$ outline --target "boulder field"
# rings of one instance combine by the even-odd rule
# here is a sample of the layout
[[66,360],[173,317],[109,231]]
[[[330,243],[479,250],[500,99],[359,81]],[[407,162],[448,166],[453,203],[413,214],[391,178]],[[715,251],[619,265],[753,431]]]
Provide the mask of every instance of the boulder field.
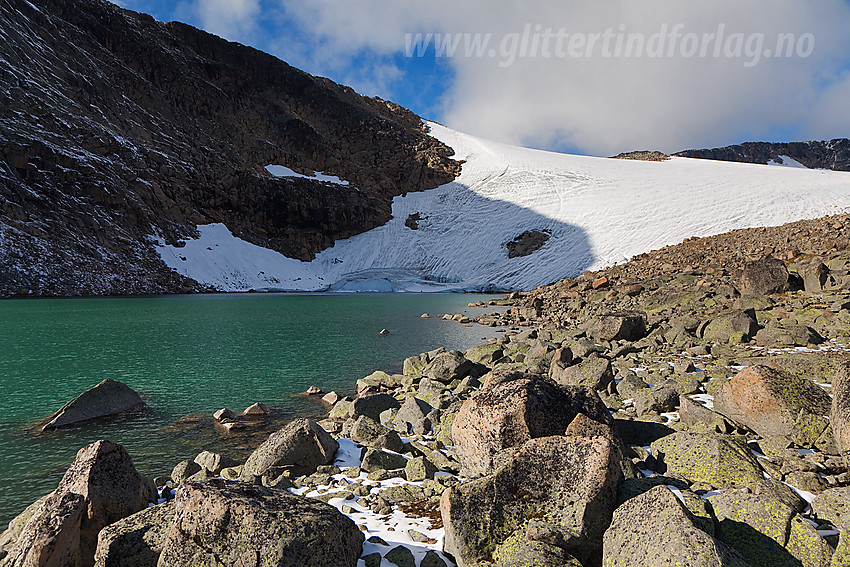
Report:
[[[739,250],[697,266],[691,241],[650,258],[494,301],[504,309],[476,303],[478,323],[506,327],[501,337],[463,352],[438,349],[407,358],[400,374],[378,371],[357,381],[354,394],[325,396],[329,414],[323,420],[296,419],[272,435],[243,462],[206,451],[177,465],[157,486],[136,471],[125,450],[104,440],[82,449],[57,490],[27,508],[0,537],[0,565],[237,565],[394,566],[398,567],[571,566],[850,566],[850,465],[850,252],[836,248],[819,256],[790,254],[776,248],[733,264]],[[463,320],[448,313],[445,325]]]

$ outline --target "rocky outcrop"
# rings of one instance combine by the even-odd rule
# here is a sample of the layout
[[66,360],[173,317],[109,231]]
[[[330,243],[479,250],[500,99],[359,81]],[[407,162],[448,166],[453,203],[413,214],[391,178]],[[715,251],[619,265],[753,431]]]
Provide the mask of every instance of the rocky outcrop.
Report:
[[42,428],[42,432],[71,426],[94,419],[108,417],[145,408],[146,404],[134,390],[120,382],[109,379],[106,379],[69,402],[47,419],[47,423]]
[[473,477],[485,475],[492,472],[497,455],[504,450],[521,445],[533,438],[562,435],[578,413],[583,413],[595,421],[611,425],[610,415],[596,393],[590,388],[578,386],[560,386],[538,375],[496,371],[489,375],[480,391],[464,402],[452,426],[452,437],[464,475]]
[[677,156],[704,159],[761,164],[775,163],[784,164],[783,155],[813,169],[829,169],[839,171],[850,171],[850,140],[843,138],[826,141],[790,142],[753,142],[711,149],[699,149],[687,150],[676,153]]
[[[177,22],[165,23],[99,0],[15,0],[0,5],[0,26],[5,32],[6,58],[0,78],[0,212],[0,295],[134,294],[200,289],[198,285],[171,272],[160,260],[149,237],[157,234],[172,245],[195,234],[195,225],[222,222],[237,236],[297,259],[308,259],[336,241],[381,225],[391,218],[391,198],[407,192],[432,188],[451,181],[460,171],[460,163],[449,159],[453,151],[430,136],[419,117],[391,102],[359,96],[354,90],[302,72],[273,57]],[[263,166],[280,164],[300,173],[327,172],[349,181],[349,185],[336,185],[305,178],[270,176]]]
[[207,483],[184,482],[178,489],[174,503],[175,513],[173,523],[166,536],[159,560],[160,565],[198,566],[202,565],[300,567],[310,565],[333,567],[354,567],[361,554],[364,537],[355,523],[330,506],[316,500],[294,495],[286,491],[219,480],[212,480]]
[[16,567],[30,565],[76,565],[88,567],[93,566],[98,534],[103,528],[144,509],[157,499],[157,492],[151,480],[137,472],[125,448],[106,441],[98,441],[80,450],[56,490],[47,497],[24,527],[3,564]]
[[318,466],[332,463],[339,446],[338,442],[313,420],[299,419],[291,422],[277,432],[273,434],[249,456],[242,469],[241,479],[246,482],[252,482],[266,475],[279,476],[285,469],[296,475],[311,474]]

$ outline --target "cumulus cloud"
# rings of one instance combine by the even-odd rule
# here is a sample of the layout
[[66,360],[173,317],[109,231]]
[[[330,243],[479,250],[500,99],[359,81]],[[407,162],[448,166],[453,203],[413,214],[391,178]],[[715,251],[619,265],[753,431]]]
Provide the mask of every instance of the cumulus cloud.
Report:
[[250,42],[253,34],[258,28],[258,20],[261,14],[260,0],[190,0],[179,3],[174,11],[177,18],[195,22],[206,31],[233,41]]
[[[682,2],[678,0],[560,1],[398,0],[275,0],[282,13],[305,35],[286,37],[274,44],[274,51],[295,64],[389,97],[410,81],[416,81],[416,62],[405,58],[405,49],[418,34],[452,34],[459,47],[453,56],[438,59],[446,67],[444,96],[433,117],[453,127],[492,139],[541,147],[570,147],[586,153],[605,155],[629,149],[648,148],[670,151],[757,139],[850,135],[850,78],[842,74],[850,65],[850,4],[842,0],[803,3],[792,0],[710,1]],[[489,43],[477,54],[464,53],[466,38],[483,40],[489,35]],[[628,54],[625,47],[632,35],[645,38],[640,55],[636,38]],[[552,34],[565,34],[560,57]],[[548,57],[542,50],[548,32]]]

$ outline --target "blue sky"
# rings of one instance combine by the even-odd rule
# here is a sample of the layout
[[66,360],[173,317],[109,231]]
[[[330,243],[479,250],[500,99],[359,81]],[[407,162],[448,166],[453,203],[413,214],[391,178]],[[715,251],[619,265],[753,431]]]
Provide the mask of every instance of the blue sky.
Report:
[[[698,147],[711,147],[751,140],[796,140],[850,137],[850,0],[799,1],[795,0],[611,0],[603,3],[596,0],[464,0],[183,0],[176,3],[159,0],[121,0],[121,6],[149,13],[162,21],[179,20],[275,55],[297,67],[351,86],[362,93],[396,101],[423,116],[486,138],[546,149],[603,156],[634,149],[676,150]],[[455,52],[437,54],[435,40],[457,44]],[[421,55],[405,51],[417,41],[428,42]]]

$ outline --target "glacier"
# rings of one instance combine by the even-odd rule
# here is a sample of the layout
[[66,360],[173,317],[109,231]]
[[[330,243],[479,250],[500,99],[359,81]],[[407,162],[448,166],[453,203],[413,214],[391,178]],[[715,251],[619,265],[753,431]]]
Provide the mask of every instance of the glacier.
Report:
[[[850,173],[675,157],[659,162],[625,160],[573,155],[516,147],[485,140],[430,122],[431,134],[455,150],[455,159],[465,161],[458,179],[435,189],[394,198],[391,220],[378,228],[335,243],[310,262],[302,262],[238,239],[223,224],[198,225],[199,237],[178,248],[157,241],[156,247],[165,264],[180,273],[221,291],[325,291],[354,292],[501,291],[530,288],[626,261],[631,257],[695,236],[703,237],[743,228],[770,226],[850,211]],[[550,235],[543,246],[528,256],[509,258],[506,244],[530,229]]]

